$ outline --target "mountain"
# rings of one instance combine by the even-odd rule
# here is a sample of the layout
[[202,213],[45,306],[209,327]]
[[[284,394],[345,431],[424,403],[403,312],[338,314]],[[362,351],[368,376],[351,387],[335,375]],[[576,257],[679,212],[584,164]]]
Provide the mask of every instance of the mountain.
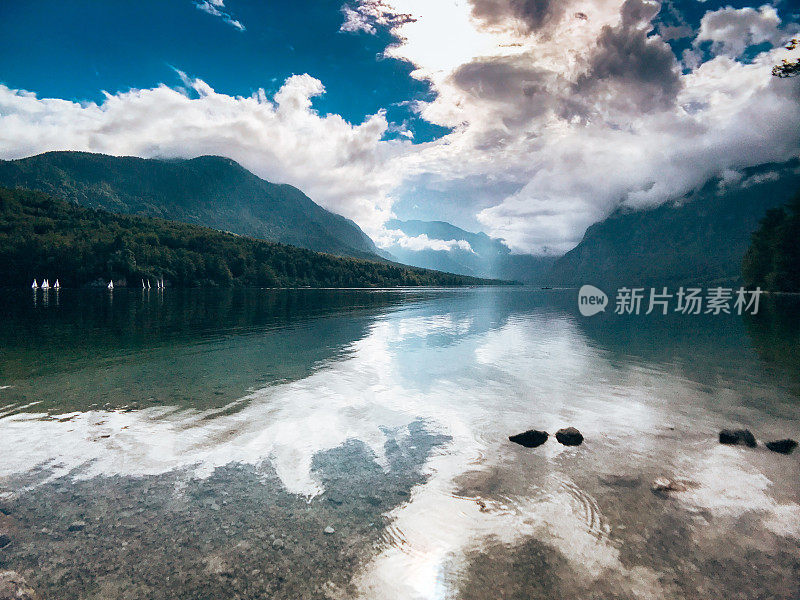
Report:
[[513,255],[502,240],[492,238],[483,232],[473,233],[462,229],[444,221],[396,220],[389,220],[385,226],[387,230],[398,230],[409,237],[427,236],[428,240],[433,240],[446,243],[448,247],[440,249],[415,249],[396,244],[385,249],[401,262],[411,265],[467,275],[520,281],[527,283],[537,283],[553,264],[554,258],[525,255]]
[[372,241],[354,222],[321,208],[299,190],[289,185],[271,183],[257,177],[232,160],[214,156],[205,156],[189,160],[165,160],[119,157],[81,152],[50,152],[28,158],[0,162],[0,185],[38,190],[60,199],[90,208],[101,208],[112,212],[143,215],[202,225],[239,234],[334,254],[375,259],[379,252]]
[[136,215],[123,215],[81,207],[52,198],[40,192],[0,187],[0,280],[4,286],[28,286],[33,278],[59,279],[66,288],[112,280],[138,288],[143,280],[163,279],[171,286],[190,287],[194,286],[327,287],[452,286],[501,283],[383,262],[333,256],[287,245],[250,238],[195,225]]
[[619,210],[604,220],[589,227],[579,245],[556,261],[547,277],[549,284],[575,286],[587,283],[601,286],[670,285],[687,283],[708,284],[719,282],[738,282],[741,278],[742,261],[753,233],[767,210],[783,204],[800,189],[800,160],[782,164],[770,164],[744,170],[738,183],[715,178],[696,191],[651,209],[637,211]]

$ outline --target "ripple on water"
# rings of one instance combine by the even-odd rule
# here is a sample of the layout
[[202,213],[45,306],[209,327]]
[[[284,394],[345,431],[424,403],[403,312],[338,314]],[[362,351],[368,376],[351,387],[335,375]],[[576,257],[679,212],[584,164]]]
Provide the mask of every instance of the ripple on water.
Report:
[[561,481],[560,490],[566,493],[570,499],[574,513],[580,517],[588,532],[599,539],[607,539],[610,533],[611,527],[602,513],[598,504],[594,497],[585,490],[571,482],[567,481]]

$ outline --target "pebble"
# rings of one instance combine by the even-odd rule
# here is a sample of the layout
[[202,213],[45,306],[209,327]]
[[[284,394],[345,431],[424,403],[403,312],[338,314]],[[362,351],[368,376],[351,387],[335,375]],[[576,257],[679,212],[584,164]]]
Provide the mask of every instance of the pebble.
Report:
[[24,577],[13,571],[4,571],[0,573],[0,600],[39,600],[39,596],[28,584]]

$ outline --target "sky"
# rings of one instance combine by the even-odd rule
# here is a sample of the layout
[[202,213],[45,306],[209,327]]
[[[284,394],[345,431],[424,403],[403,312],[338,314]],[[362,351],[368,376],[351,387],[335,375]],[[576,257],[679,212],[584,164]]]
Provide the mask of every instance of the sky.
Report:
[[267,0],[30,0],[0,3],[0,158],[13,159],[51,150],[80,150],[147,157],[192,157],[209,153],[230,157],[266,180],[294,184],[323,206],[354,220],[381,246],[399,242],[383,225],[389,218],[439,220],[504,239],[515,253],[560,254],[577,245],[587,227],[620,207],[643,208],[674,199],[714,177],[736,178],[743,168],[800,156],[800,78],[780,80],[771,76],[771,66],[797,54],[782,48],[800,29],[800,1],[791,0],[767,3],[685,0],[331,0],[283,2]]

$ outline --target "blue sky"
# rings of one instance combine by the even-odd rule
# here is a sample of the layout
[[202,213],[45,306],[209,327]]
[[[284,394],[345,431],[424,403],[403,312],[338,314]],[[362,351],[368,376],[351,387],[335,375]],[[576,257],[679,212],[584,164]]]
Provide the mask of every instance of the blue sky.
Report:
[[734,178],[741,168],[798,155],[800,120],[798,81],[774,81],[770,66],[787,55],[781,45],[799,30],[800,8],[796,2],[653,0],[333,0],[286,2],[242,0],[28,0],[0,3],[0,158],[14,158],[48,150],[67,149],[161,157],[218,154],[232,157],[263,178],[297,185],[323,206],[353,219],[382,245],[403,242],[381,225],[391,217],[447,220],[466,229],[486,231],[519,252],[559,253],[575,245],[589,225],[623,205],[635,208],[661,203],[722,174]]
[[358,122],[384,108],[391,119],[399,124],[407,120],[417,139],[422,141],[447,131],[416,118],[404,103],[431,98],[429,85],[408,76],[413,67],[407,62],[380,58],[392,38],[385,29],[375,35],[341,32],[343,3],[335,0],[239,2],[228,0],[223,11],[244,25],[243,31],[202,10],[191,0],[88,1],[84,0],[27,0],[23,2],[4,2],[0,8],[0,81],[10,87],[36,91],[39,95],[75,100],[102,100],[102,90],[113,93],[136,88],[149,88],[162,83],[176,85],[181,82],[173,68],[208,82],[218,91],[234,95],[249,95],[260,88],[275,93],[289,75],[307,73],[325,83],[326,94],[315,101],[315,107],[322,112],[339,114],[348,120]]

